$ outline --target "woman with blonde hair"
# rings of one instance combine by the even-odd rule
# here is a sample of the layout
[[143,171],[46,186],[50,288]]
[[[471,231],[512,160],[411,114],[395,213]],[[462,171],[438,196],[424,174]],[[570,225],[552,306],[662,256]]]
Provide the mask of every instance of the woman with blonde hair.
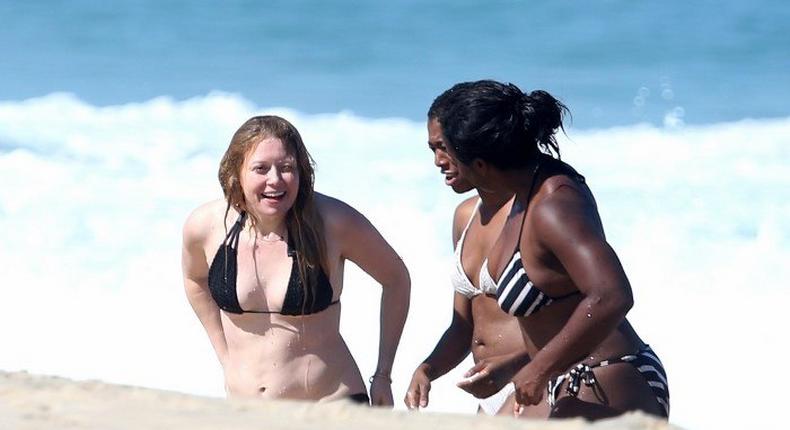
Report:
[[[296,128],[285,119],[275,116],[257,116],[248,120],[236,131],[220,164],[219,178],[225,197],[199,206],[186,220],[183,235],[183,270],[186,293],[190,303],[206,331],[224,372],[227,393],[231,396],[309,400],[332,400],[345,398],[375,405],[392,405],[391,368],[409,306],[410,281],[406,267],[396,253],[365,217],[340,200],[315,192],[313,162]],[[339,332],[344,266],[346,260],[352,261],[382,285],[378,366],[372,377],[369,397],[359,370]]]

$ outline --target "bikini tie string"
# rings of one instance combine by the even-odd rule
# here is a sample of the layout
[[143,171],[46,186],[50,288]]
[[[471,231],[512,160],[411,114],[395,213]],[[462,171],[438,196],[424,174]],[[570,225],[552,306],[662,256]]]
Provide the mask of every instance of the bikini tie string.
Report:
[[592,367],[584,363],[580,363],[575,366],[567,373],[549,380],[547,389],[548,393],[547,400],[550,406],[554,407],[562,385],[565,380],[569,382],[566,391],[570,396],[577,397],[582,383],[588,386],[594,386],[597,382],[592,369],[599,366]]
[[590,366],[579,362],[569,373],[569,381],[567,391],[569,394],[574,396],[578,395],[580,387],[580,381],[584,383],[587,386],[593,386],[597,382]]

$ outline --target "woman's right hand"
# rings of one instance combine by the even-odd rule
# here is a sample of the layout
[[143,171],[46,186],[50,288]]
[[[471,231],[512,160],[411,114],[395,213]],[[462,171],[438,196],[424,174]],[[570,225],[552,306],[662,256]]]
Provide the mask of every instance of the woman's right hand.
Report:
[[516,372],[530,360],[524,352],[517,352],[485,358],[479,361],[464,375],[464,379],[457,384],[458,387],[468,392],[478,398],[485,398],[494,394],[503,388],[511,379]]
[[427,407],[429,400],[429,392],[431,388],[431,380],[428,375],[427,370],[427,365],[423,363],[415,370],[408,388],[404,401],[409,410]]

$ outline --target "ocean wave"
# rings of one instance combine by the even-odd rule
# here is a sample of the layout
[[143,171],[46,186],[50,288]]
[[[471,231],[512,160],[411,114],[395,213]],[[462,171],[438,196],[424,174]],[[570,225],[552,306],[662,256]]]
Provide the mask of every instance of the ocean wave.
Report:
[[[35,99],[0,102],[0,234],[4,239],[0,260],[4,262],[8,309],[0,315],[6,347],[0,358],[0,369],[23,369],[221,396],[221,376],[207,342],[180,289],[180,227],[188,212],[202,202],[222,196],[216,178],[217,164],[234,131],[248,117],[262,113],[283,115],[296,125],[317,162],[317,189],[346,201],[367,215],[390,241],[410,268],[415,287],[412,310],[395,368],[395,397],[403,393],[414,366],[429,352],[449,320],[452,296],[444,270],[451,258],[450,224],[453,208],[462,199],[445,188],[427,147],[425,124],[400,118],[371,119],[344,112],[309,116],[289,108],[260,108],[237,94],[215,93],[182,101],[163,96],[141,103],[95,107],[70,94],[58,93]],[[609,239],[620,256],[633,285],[637,304],[628,318],[663,357],[673,386],[673,416],[684,425],[708,424],[718,405],[699,396],[699,391],[781,394],[778,385],[759,386],[748,378],[729,380],[731,361],[710,360],[711,345],[736,347],[732,340],[752,339],[752,351],[775,357],[789,353],[788,346],[774,345],[770,334],[756,338],[744,321],[771,334],[780,317],[790,258],[790,173],[790,117],[694,126],[654,127],[646,124],[595,130],[570,130],[559,138],[564,158],[585,175],[597,198]],[[369,303],[378,303],[374,282],[350,267],[344,297],[343,332],[364,373],[375,368],[376,315]],[[474,411],[474,401],[453,387],[457,371],[436,384],[431,405],[435,410]],[[745,400],[744,406],[760,407],[760,399]]]

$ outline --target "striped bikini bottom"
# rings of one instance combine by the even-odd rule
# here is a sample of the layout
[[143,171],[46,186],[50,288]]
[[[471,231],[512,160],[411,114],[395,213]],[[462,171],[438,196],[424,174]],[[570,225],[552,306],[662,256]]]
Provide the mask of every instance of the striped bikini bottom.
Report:
[[567,373],[556,377],[548,382],[548,401],[551,407],[555,407],[563,382],[568,381],[566,392],[571,396],[577,397],[582,382],[589,387],[597,384],[593,371],[593,369],[619,363],[628,363],[634,366],[644,378],[653,392],[664,413],[666,419],[669,415],[669,393],[666,373],[660,360],[647,344],[637,353],[607,360],[591,365],[579,363]]

